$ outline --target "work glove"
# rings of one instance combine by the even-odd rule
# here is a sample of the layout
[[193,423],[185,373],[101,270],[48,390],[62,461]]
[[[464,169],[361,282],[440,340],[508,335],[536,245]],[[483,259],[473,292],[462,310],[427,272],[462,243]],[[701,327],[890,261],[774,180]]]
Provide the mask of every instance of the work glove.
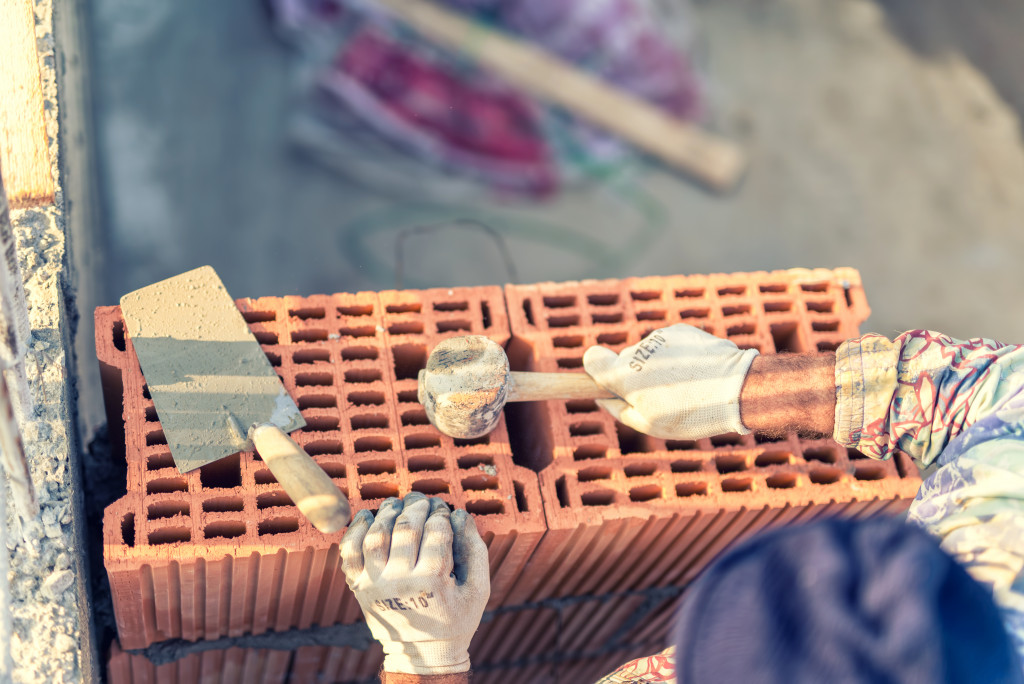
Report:
[[753,359],[758,355],[758,350],[740,350],[734,343],[685,324],[678,324],[653,332],[641,341],[617,354],[608,348],[597,346],[588,348],[583,357],[584,368],[598,384],[621,398],[598,400],[599,404],[621,422],[640,432],[664,439],[691,440],[733,432],[743,434],[751,432],[741,422],[739,399],[742,386]]
[[384,646],[384,672],[430,675],[448,674],[469,671],[468,647],[480,621],[490,591],[488,551],[471,517],[463,509],[451,513],[443,500],[414,492],[402,499],[388,498],[381,506],[375,519],[371,512],[363,510],[356,515],[341,542],[342,566],[348,585],[355,595],[372,634]]

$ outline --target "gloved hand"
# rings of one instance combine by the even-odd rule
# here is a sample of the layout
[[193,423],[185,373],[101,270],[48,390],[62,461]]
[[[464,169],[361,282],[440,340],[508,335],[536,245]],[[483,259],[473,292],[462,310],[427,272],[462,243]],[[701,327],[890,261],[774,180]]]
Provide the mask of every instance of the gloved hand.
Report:
[[490,591],[488,551],[471,517],[462,509],[451,513],[443,500],[414,492],[401,499],[389,498],[381,505],[376,518],[365,509],[356,515],[341,542],[342,566],[348,584],[360,605],[374,638],[381,642],[385,654],[384,671],[422,675],[448,674],[467,671],[470,666],[468,646],[479,624]]
[[584,367],[597,383],[622,398],[598,400],[599,404],[623,423],[643,433],[662,438],[691,440],[733,432],[744,434],[751,432],[741,423],[739,399],[744,380],[752,362],[759,353],[755,350],[741,350],[731,341],[716,337],[684,323],[653,331],[640,342],[625,349],[617,355],[611,350],[600,346],[590,347],[583,356]]

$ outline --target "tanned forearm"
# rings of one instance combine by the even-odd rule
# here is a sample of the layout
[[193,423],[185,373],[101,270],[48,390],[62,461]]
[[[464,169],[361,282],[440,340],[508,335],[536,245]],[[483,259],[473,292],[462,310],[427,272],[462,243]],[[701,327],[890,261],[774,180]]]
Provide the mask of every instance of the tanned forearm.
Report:
[[381,684],[467,684],[470,680],[470,672],[439,675],[421,675],[401,673],[391,673],[382,671],[380,674]]
[[754,432],[779,437],[792,430],[802,434],[831,435],[833,431],[835,407],[835,353],[816,354],[793,354],[759,355],[752,364],[741,391],[740,402],[741,420],[746,427]]

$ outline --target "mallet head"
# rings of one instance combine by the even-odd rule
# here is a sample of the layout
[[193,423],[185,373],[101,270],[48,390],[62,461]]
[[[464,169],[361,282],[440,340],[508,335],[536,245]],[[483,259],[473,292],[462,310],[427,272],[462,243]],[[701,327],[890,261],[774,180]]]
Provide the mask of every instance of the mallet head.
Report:
[[483,336],[461,336],[447,339],[438,344],[430,354],[425,369],[419,373],[418,399],[425,408],[428,419],[442,432],[452,437],[470,439],[489,433],[499,421],[509,388],[509,363],[504,350],[498,344]]

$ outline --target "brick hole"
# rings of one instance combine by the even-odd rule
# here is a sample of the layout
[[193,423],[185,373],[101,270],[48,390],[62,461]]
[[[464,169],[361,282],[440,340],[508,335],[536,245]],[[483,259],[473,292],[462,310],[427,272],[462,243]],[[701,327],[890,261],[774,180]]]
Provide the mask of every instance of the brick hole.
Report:
[[576,302],[576,297],[573,295],[564,295],[562,296],[545,296],[542,301],[545,307],[554,309],[559,308],[565,308],[575,306]]
[[844,297],[847,307],[853,307],[852,295],[850,287],[844,287],[843,294],[844,292]]
[[351,317],[371,316],[374,312],[374,308],[372,304],[365,305],[353,305],[337,307],[337,312],[341,315]]
[[599,410],[598,404],[593,399],[578,399],[566,401],[565,406],[568,414],[589,413]]
[[836,342],[821,341],[817,343],[816,347],[820,352],[834,351],[837,349],[840,343]]
[[497,515],[502,514],[506,511],[504,505],[501,501],[495,500],[476,500],[465,503],[465,509],[470,513],[474,515]]
[[157,422],[158,418],[156,410],[154,406],[149,406],[145,408],[144,414],[146,422]]
[[278,342],[278,335],[275,333],[263,331],[251,331],[259,344],[264,345],[276,345]]
[[805,304],[808,311],[819,313],[832,313],[834,304],[831,300],[826,300],[822,301],[806,301]]
[[487,302],[480,302],[481,318],[482,328],[487,329],[491,327],[491,321],[490,308]]
[[527,498],[525,494],[525,486],[520,481],[513,481],[514,494],[518,512],[529,512],[529,506]]
[[146,438],[146,446],[166,445],[167,443],[163,430],[158,430],[147,433]]
[[[348,401],[356,406],[368,406],[375,405],[377,406],[385,404],[385,396],[383,392],[377,391],[361,391],[357,392],[352,392],[347,395]],[[329,406],[335,406],[335,398],[331,395],[329,398],[331,402]],[[299,399],[299,404],[300,408],[305,408],[301,405],[304,397]]]
[[622,323],[623,318],[622,313],[615,313],[601,314],[595,313],[591,315],[592,323],[597,324]]
[[649,441],[645,435],[622,423],[616,421],[615,428],[620,451],[623,455],[635,453],[646,453],[651,450]]
[[277,481],[272,472],[268,469],[265,469],[254,472],[254,481],[256,485],[276,484]]
[[378,459],[376,460],[364,461],[357,464],[357,473],[360,475],[371,475],[392,474],[396,474],[396,464],[394,460],[386,459]]
[[696,441],[692,440],[666,440],[665,445],[666,450],[673,451],[679,451],[692,450],[696,448]]
[[420,370],[425,368],[428,356],[426,346],[421,344],[417,345],[407,344],[392,347],[392,351],[394,359],[394,368],[397,379],[416,379]]
[[576,448],[573,453],[573,459],[577,461],[582,460],[587,460],[605,458],[606,454],[606,448],[596,445],[587,445]]
[[[472,454],[458,457],[457,464],[460,469],[467,469],[476,468],[482,465],[493,466],[493,457],[489,455],[479,454]],[[439,461],[442,465],[438,467],[443,467],[443,460]]]
[[660,291],[631,291],[630,294],[632,300],[637,301],[647,301],[660,300],[662,295]]
[[797,331],[798,327],[796,322],[787,322],[785,323],[773,324],[770,326],[771,334],[776,352],[798,352],[798,336]]
[[148,505],[147,516],[149,520],[154,520],[174,517],[177,515],[184,515],[186,516],[190,514],[190,507],[187,502],[171,501],[164,501]]
[[711,443],[713,447],[739,446],[743,444],[743,439],[741,435],[734,433],[728,433],[723,435],[719,435],[711,437]]
[[142,390],[143,397],[148,400],[153,400],[149,391],[148,384],[144,384]]
[[411,485],[411,490],[425,494],[429,496],[433,495],[446,494],[450,493],[450,488],[448,483],[442,479],[436,478],[416,481]]
[[885,467],[882,463],[869,461],[859,461],[854,464],[854,478],[861,481],[871,481],[884,479],[886,474]]
[[636,316],[637,320],[665,320],[667,313],[663,310],[648,310],[646,311],[637,311]]
[[290,496],[283,490],[274,491],[263,493],[257,496],[256,504],[258,510],[263,510],[278,507],[292,506],[294,504]]
[[222,488],[231,488],[241,486],[242,482],[240,454],[236,454],[218,460],[199,468],[201,486],[205,489]]
[[331,479],[344,479],[346,476],[346,469],[345,464],[332,461],[326,462],[318,462],[318,464]]
[[148,536],[149,544],[153,546],[187,542],[191,541],[191,533],[189,528],[185,527],[167,527],[151,532]]
[[308,432],[323,432],[336,430],[339,425],[339,418],[331,416],[314,416],[310,417],[305,417],[306,425],[303,429]]
[[745,294],[747,289],[745,285],[737,285],[735,286],[728,286],[720,288],[717,290],[719,296],[736,296]]
[[582,335],[575,335],[573,336],[555,336],[552,341],[554,347],[559,348],[572,348],[583,347],[584,339]]
[[268,361],[272,367],[280,367],[282,362],[282,358],[280,354],[274,352],[266,351],[264,353]]
[[829,282],[821,282],[819,283],[803,283],[799,286],[801,290],[807,292],[824,292],[828,291],[829,286]]
[[472,325],[469,320],[458,319],[460,320],[439,321],[436,325],[437,333],[443,333],[457,331],[471,331]]
[[750,335],[756,333],[756,327],[754,323],[745,323],[729,327],[728,327],[726,332],[727,336],[746,335]]
[[294,352],[292,356],[294,363],[299,365],[308,364],[312,364],[316,362],[328,362],[330,358],[329,350],[325,349],[303,349]]
[[776,302],[764,302],[763,306],[765,313],[789,312],[792,308],[792,303],[787,301],[780,301]]
[[703,482],[683,482],[675,485],[675,490],[677,497],[702,496],[707,494],[707,484]]
[[460,311],[464,311],[468,310],[469,306],[467,301],[455,301],[451,302],[435,302],[432,307],[434,311],[443,312]]
[[627,465],[624,469],[626,477],[644,477],[653,475],[658,467],[653,463],[638,463]]
[[569,327],[578,325],[580,320],[578,315],[569,315],[567,316],[552,316],[547,318],[549,327],[554,328]]
[[629,493],[630,501],[637,502],[643,502],[662,498],[662,490],[660,485],[648,485],[632,488]]
[[354,445],[354,449],[356,453],[387,451],[392,449],[392,443],[390,438],[383,436],[367,436],[355,440]]
[[690,289],[686,289],[676,290],[674,293],[675,298],[679,299],[692,298],[700,298],[704,296],[705,292],[703,288],[692,288]]
[[394,497],[400,496],[398,485],[391,482],[370,482],[361,485],[359,488],[361,498],[365,501]]
[[615,293],[609,293],[607,294],[596,294],[588,295],[587,300],[590,305],[599,306],[608,306],[616,304],[619,302],[619,295]]
[[680,319],[704,319],[709,317],[710,312],[710,308],[695,308],[691,309],[680,310]]
[[417,434],[413,435],[409,435],[404,438],[404,444],[405,448],[410,450],[414,449],[433,448],[440,447],[441,443],[440,437],[434,434]]
[[372,347],[358,346],[346,348],[342,350],[341,357],[343,361],[370,360],[376,360],[379,356],[378,350]]
[[429,424],[429,420],[425,411],[426,410],[410,410],[401,414],[401,424],[404,426],[420,426]]
[[585,506],[605,506],[614,505],[616,498],[616,492],[609,490],[597,490],[581,494],[581,503]]
[[365,414],[361,415],[355,415],[350,418],[350,425],[353,430],[372,429],[387,429],[389,422],[387,415],[383,414]]
[[340,337],[355,338],[368,338],[375,337],[378,329],[374,326],[357,326],[355,327],[349,326],[339,328],[338,333]]
[[205,500],[202,504],[202,510],[205,512],[240,512],[244,510],[244,500],[240,497],[218,497]]
[[[899,477],[904,478],[908,477],[911,473],[916,477],[919,473],[912,460],[905,452],[900,451],[896,451],[893,456],[893,460]],[[856,454],[861,458],[867,458],[858,451],[849,448],[847,453],[851,453],[850,459],[855,457],[851,454]]]
[[557,361],[558,368],[573,369],[583,368],[582,357],[572,357],[570,358],[559,358]]
[[421,313],[422,308],[420,302],[408,302],[410,303],[393,304],[387,305],[385,309],[387,313],[394,314],[417,313]]
[[150,455],[147,459],[147,471],[153,471],[174,466],[173,455],[169,452],[161,452],[161,453]]
[[258,535],[262,536],[295,532],[299,530],[299,521],[297,517],[279,517],[261,521],[258,525]]
[[751,307],[745,304],[744,305],[730,306],[722,306],[722,312],[723,316],[730,316],[748,314],[751,312]]
[[758,432],[753,434],[754,438],[756,444],[773,444],[787,441],[787,436],[774,435],[772,434]]
[[831,321],[812,321],[812,330],[819,332],[833,332],[838,331],[839,325],[839,320],[833,320]]
[[333,375],[328,372],[316,373],[309,372],[305,373],[298,373],[295,377],[296,386],[330,386],[334,384]]
[[837,482],[841,479],[842,475],[841,471],[836,468],[826,467],[828,468],[817,468],[810,471],[809,476],[810,481],[815,484],[832,484]]
[[498,478],[481,472],[479,475],[475,475],[464,478],[461,482],[463,489],[475,491],[496,490],[499,488]]
[[247,324],[272,322],[276,320],[276,313],[272,311],[242,311],[242,315]]
[[[337,405],[337,400],[335,396],[330,394],[308,394],[297,397],[297,407],[301,410],[320,408],[335,408]],[[381,394],[381,403],[383,403],[383,395]],[[352,395],[348,395],[351,402]]]
[[462,447],[482,445],[490,443],[490,434],[486,434],[478,437],[470,438],[453,438],[453,444],[457,447]]
[[767,451],[758,455],[755,460],[755,467],[765,467],[791,464],[794,459],[792,453],[781,451]]
[[612,332],[608,333],[602,333],[597,336],[597,344],[613,346],[624,344],[628,338],[628,334],[625,332]]
[[725,474],[744,470],[748,468],[747,457],[743,455],[735,454],[727,454],[714,457],[716,470],[721,474]]
[[188,492],[188,481],[183,477],[174,477],[172,478],[160,478],[149,481],[146,485],[146,494],[156,494],[176,492]]
[[753,487],[753,482],[752,478],[727,478],[722,480],[721,485],[723,492],[744,492],[751,491]]
[[786,284],[763,284],[759,286],[759,291],[762,293],[782,293],[787,291],[788,287]]
[[123,321],[118,320],[113,323],[111,333],[112,331],[112,337],[113,343],[116,349],[121,352],[126,352],[126,342],[125,338],[124,325]]
[[325,318],[326,313],[324,307],[311,307],[313,308],[289,309],[289,316],[302,320],[319,319]]
[[309,456],[330,455],[339,455],[343,453],[343,446],[341,440],[319,440],[310,442],[303,447]]
[[779,473],[766,478],[766,484],[769,489],[788,489],[797,487],[799,478],[797,474],[791,473]]
[[531,300],[525,299],[522,306],[524,315],[529,325],[533,326],[535,323],[532,306]]
[[207,524],[204,528],[204,538],[208,539],[217,538],[237,538],[245,535],[246,531],[246,523],[242,521],[217,521]]
[[828,447],[804,449],[803,456],[806,461],[815,461],[828,464],[835,464],[837,461],[837,455],[833,449]]
[[570,506],[568,492],[568,488],[565,476],[564,475],[556,479],[555,486],[556,496],[558,500],[560,507],[565,508]]
[[[408,467],[410,472],[417,472],[439,470],[445,469],[445,459],[437,455],[417,455],[408,457]],[[462,459],[459,459],[459,467],[472,467],[462,465]]]
[[[388,327],[388,333],[392,335],[423,334],[424,330],[424,324],[420,321],[406,321],[404,322],[394,323]],[[440,323],[438,326],[440,332]]]
[[135,546],[135,517],[134,513],[127,513],[122,517],[121,524],[121,539],[124,545],[131,548]]
[[596,466],[587,468],[580,469],[577,474],[577,480],[580,482],[585,482],[608,479],[611,479],[614,469],[607,466]]
[[397,392],[397,398],[400,403],[418,403],[418,392],[415,388],[411,390],[405,390]]
[[673,461],[670,465],[671,472],[676,473],[701,472],[703,465],[701,461],[693,460],[681,460],[677,461]]
[[600,423],[592,422],[573,423],[569,429],[570,436],[576,437],[602,434],[602,426]]

